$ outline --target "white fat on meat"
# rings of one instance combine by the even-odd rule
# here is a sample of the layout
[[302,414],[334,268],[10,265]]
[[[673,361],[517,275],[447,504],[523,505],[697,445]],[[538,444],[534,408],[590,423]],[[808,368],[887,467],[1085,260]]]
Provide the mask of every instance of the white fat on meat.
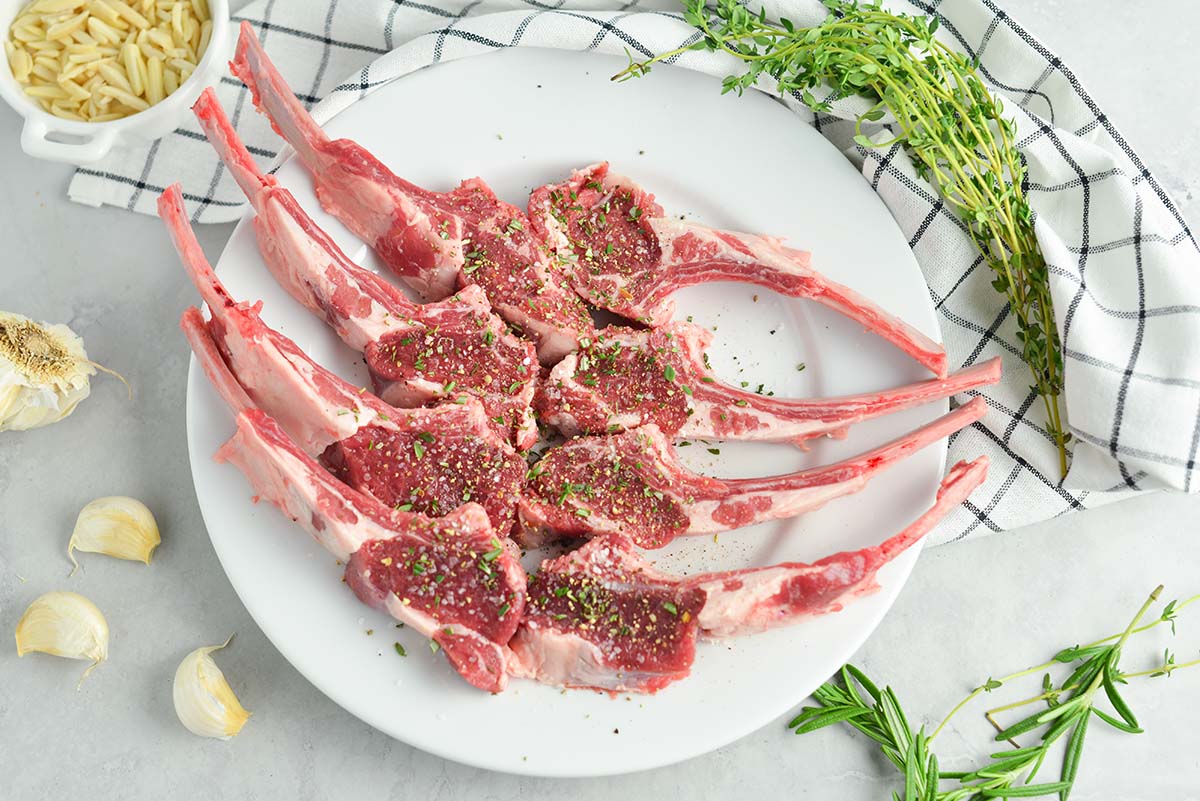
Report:
[[341,491],[330,475],[314,470],[313,466],[264,436],[262,424],[243,414],[238,417],[236,434],[218,451],[217,460],[231,462],[247,477],[258,498],[274,504],[287,516],[311,534],[318,543],[336,558],[344,562],[368,540],[391,538],[395,533],[358,512]]
[[[321,299],[335,296],[341,286],[352,281],[333,260],[330,254],[304,230],[294,216],[281,208],[279,204],[267,201],[254,222],[260,248],[274,275],[294,297],[300,298],[309,309],[324,317],[330,311]],[[387,309],[363,292],[357,296],[354,316],[337,315],[332,323],[338,327],[339,337],[354,349],[360,350],[396,328],[397,322]],[[341,282],[332,280],[335,275]]]

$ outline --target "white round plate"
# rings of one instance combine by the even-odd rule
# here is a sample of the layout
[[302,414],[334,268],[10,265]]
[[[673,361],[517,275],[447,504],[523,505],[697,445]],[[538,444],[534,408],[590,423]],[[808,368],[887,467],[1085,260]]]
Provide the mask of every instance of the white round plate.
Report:
[[[919,554],[913,548],[881,572],[882,589],[839,612],[752,637],[701,644],[691,676],[653,696],[609,696],[589,691],[567,691],[518,680],[496,697],[472,689],[411,631],[396,631],[387,618],[362,606],[345,586],[333,559],[271,506],[252,504],[250,487],[236,469],[210,459],[232,430],[232,417],[193,361],[189,376],[187,420],[194,483],[210,536],[229,579],[257,623],[290,662],[330,698],[369,724],[411,745],[453,760],[499,771],[550,776],[591,776],[649,769],[705,753],[752,732],[794,707],[854,653],[890,607]],[[903,236],[887,211],[852,165],[818,134],[765,95],[722,96],[716,79],[679,69],[658,68],[648,77],[619,85],[608,81],[624,60],[593,54],[519,49],[438,65],[382,88],[330,121],[329,134],[356,139],[401,175],[429,188],[449,189],[464,177],[483,176],[502,197],[522,207],[531,188],[566,176],[571,169],[604,159],[655,193],[665,209],[722,228],[775,234],[811,251],[818,270],[866,294],[936,339],[939,333],[926,286]],[[745,285],[717,284],[681,291],[677,313],[716,330],[711,362],[722,378],[781,396],[832,395],[881,388],[929,377],[916,363],[833,312]],[[796,520],[765,524],[711,538],[684,538],[653,556],[665,567],[681,572],[811,559],[880,542],[912,521],[933,501],[946,454],[940,443],[877,478],[865,491]],[[263,317],[332,370],[365,385],[361,359],[277,286],[259,258],[251,225],[243,219],[220,260],[218,272],[236,299],[264,301]],[[807,453],[787,446],[697,442],[678,451],[693,469],[725,476],[771,475],[847,456],[899,435],[945,412],[945,402],[857,426],[846,441],[820,441]],[[350,255],[378,270],[366,248],[318,207],[307,173],[289,161],[277,176]],[[409,656],[398,657],[392,642],[402,642]]]

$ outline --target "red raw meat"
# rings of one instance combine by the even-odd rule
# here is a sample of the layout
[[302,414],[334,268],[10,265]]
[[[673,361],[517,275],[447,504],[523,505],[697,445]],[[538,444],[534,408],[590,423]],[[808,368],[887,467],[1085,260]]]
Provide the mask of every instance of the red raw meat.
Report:
[[546,562],[530,581],[525,617],[511,643],[510,671],[515,675],[557,685],[615,692],[653,692],[690,674],[697,638],[720,638],[741,635],[795,622],[809,616],[837,611],[848,601],[875,590],[877,571],[919,540],[951,509],[963,501],[984,479],[988,460],[982,458],[954,466],[943,481],[934,505],[906,529],[877,546],[835,554],[811,564],[791,563],[680,578],[658,570],[635,551],[631,540],[621,535],[608,535],[591,541],[575,551]]
[[338,560],[347,562],[345,580],[361,599],[438,643],[455,669],[472,685],[491,692],[501,692],[507,684],[508,642],[515,632],[525,607],[527,579],[513,544],[496,535],[482,507],[471,502],[440,518],[394,510],[334,479],[292,441],[273,419],[257,408],[225,366],[213,341],[196,350],[205,370],[238,417],[236,434],[217,452],[216,460],[232,462],[244,473],[259,498],[267,500],[307,531]]
[[684,322],[669,322],[657,328],[639,329],[611,326],[598,332],[597,338],[558,363],[540,385],[534,405],[540,420],[555,427],[566,436],[613,433],[653,423],[668,437],[801,442],[820,435],[839,437],[854,423],[998,382],[1001,370],[999,357],[943,379],[933,379],[896,388],[836,398],[792,399],[769,397],[721,384],[709,371],[704,352],[713,337],[709,330]]
[[789,518],[819,507],[832,499],[860,491],[876,473],[918,450],[980,419],[986,412],[985,400],[976,398],[952,412],[896,440],[833,465],[817,467],[790,474],[760,478],[720,479],[695,474],[679,465],[670,442],[654,424],[604,437],[579,437],[550,450],[533,468],[518,508],[518,537],[527,547],[560,537],[589,537],[612,533],[625,535],[642,548],[661,548],[678,536],[715,533],[773,519]]
[[219,105],[211,89],[206,90],[193,108],[203,130],[255,209],[254,227],[264,260],[282,287],[312,312],[328,322],[346,344],[364,353],[376,392],[386,403],[405,408],[471,395],[479,398],[495,426],[523,451],[536,441],[538,431],[530,407],[535,391],[538,368],[534,346],[514,336],[491,310],[483,290],[472,284],[445,300],[425,305],[415,304],[389,283],[352,262],[313,221],[290,192],[259,171]]
[[243,22],[232,70],[251,90],[256,106],[270,118],[276,131],[294,148],[301,163],[312,174],[321,205],[374,248],[384,262],[425,299],[436,300],[448,296],[455,288],[476,283],[484,289],[493,310],[534,340],[542,362],[550,365],[575,348],[578,340],[593,333],[592,321],[580,299],[567,287],[522,210],[504,202],[478,177],[466,181],[450,192],[433,192],[401,179],[367,151],[350,140],[330,140],[306,112],[263,51],[250,26]]
[[720,230],[666,216],[651,194],[624,177],[611,174],[606,162],[575,171],[568,181],[535,189],[529,201],[529,217],[536,231],[553,248],[577,292],[586,302],[647,325],[660,326],[670,319],[674,306],[668,297],[683,287],[714,281],[736,281],[757,284],[785,295],[813,299],[856,321],[904,351],[940,377],[947,376],[946,354],[940,345],[853,290],[828,280],[810,266],[810,254],[783,246],[776,238]]
[[[984,479],[986,459],[954,466],[926,515],[882,544],[816,561],[681,577],[656,570],[634,547],[662,547],[678,535],[708,533],[796,515],[862,488],[879,470],[982,417],[987,407],[979,398],[902,438],[836,464],[768,478],[714,479],[686,471],[676,462],[669,435],[784,440],[840,434],[860,420],[996,381],[998,364],[980,365],[948,379],[941,347],[866,299],[811,270],[808,255],[767,237],[719,231],[666,218],[651,195],[599,164],[532,195],[528,214],[499,200],[482,179],[470,179],[449,193],[431,192],[397,177],[358,144],[327,138],[287,87],[244,22],[232,68],[314,178],[318,198],[430,304],[422,307],[344,255],[286,191],[255,167],[209,90],[195,106],[203,128],[255,208],[260,249],[280,285],[364,354],[377,388],[392,404],[419,405],[449,397],[459,402],[402,411],[340,380],[262,322],[257,306],[234,302],[208,267],[187,223],[178,186],[165,192],[159,208],[213,319],[189,308],[182,323],[201,365],[237,417],[237,431],[216,457],[237,464],[258,494],[280,508],[346,565],[345,581],[361,600],[433,639],[471,685],[498,693],[511,675],[559,685],[649,693],[689,674],[698,637],[733,637],[839,609],[847,600],[875,589],[878,570],[916,541]],[[669,325],[672,291],[719,279],[742,281],[827,304],[876,332],[937,373],[940,379],[845,399],[769,399],[715,383],[702,360],[708,333],[682,323]],[[538,398],[538,410],[566,433],[628,431],[574,439],[551,450],[529,471],[508,438],[526,448],[536,434],[531,408],[539,365],[563,360]],[[508,533],[515,515],[525,544],[568,535],[591,540],[526,577]],[[660,329],[613,328],[598,337],[582,299]],[[509,332],[491,310],[536,342],[536,352]]]
[[[206,324],[196,307],[185,312],[182,325],[202,364],[214,381],[229,371],[257,406],[272,416],[308,456],[318,457],[332,473],[356,489],[370,494],[386,505],[436,515],[445,514],[467,502],[476,500],[485,508],[497,532],[504,536],[512,529],[515,502],[525,481],[526,461],[489,424],[482,406],[474,399],[422,409],[396,409],[359,390],[315,363],[292,341],[264,325],[256,306],[234,303],[209,266],[188,223],[177,184],[162,194],[158,207],[187,271],[209,308],[213,319]],[[206,355],[213,344],[223,355],[218,366]]]

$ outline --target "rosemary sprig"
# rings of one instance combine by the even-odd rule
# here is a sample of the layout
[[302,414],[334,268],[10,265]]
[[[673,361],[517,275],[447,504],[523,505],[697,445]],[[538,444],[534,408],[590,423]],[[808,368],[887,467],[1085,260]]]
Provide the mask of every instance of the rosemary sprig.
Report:
[[[779,92],[796,96],[817,113],[829,112],[833,101],[852,96],[867,97],[874,105],[856,120],[855,141],[865,148],[881,148],[900,143],[911,157],[919,175],[932,183],[950,207],[956,210],[993,275],[993,287],[1006,296],[1033,380],[1031,389],[1042,398],[1046,413],[1046,428],[1058,450],[1060,472],[1066,476],[1068,434],[1059,405],[1064,382],[1061,345],[1054,321],[1047,266],[1035,238],[1032,213],[1021,186],[1027,170],[1015,145],[1016,121],[1004,118],[1002,101],[990,93],[978,76],[976,62],[935,39],[938,19],[883,10],[878,1],[823,0],[830,13],[820,25],[802,29],[785,18],[774,24],[734,0],[718,0],[711,17],[704,0],[683,0],[685,19],[703,34],[696,43],[641,61],[632,60],[614,81],[645,75],[654,64],[695,48],[734,55],[747,66],[743,74],[724,78],[723,91],[741,93],[765,75],[775,80]],[[886,142],[873,142],[861,131],[864,123],[884,121],[888,115],[897,135]]]
[[[955,707],[928,737],[923,726],[914,730],[891,688],[880,689],[860,670],[850,664],[813,694],[818,706],[805,707],[788,725],[799,735],[839,723],[847,723],[870,738],[905,777],[904,793],[893,792],[893,801],[979,801],[992,798],[1023,798],[1058,794],[1061,801],[1067,800],[1077,775],[1087,732],[1093,717],[1125,733],[1142,733],[1136,717],[1117,688],[1132,678],[1168,676],[1176,670],[1200,664],[1200,659],[1178,664],[1170,650],[1164,652],[1162,663],[1149,671],[1123,672],[1118,668],[1122,650],[1131,637],[1167,622],[1174,634],[1176,614],[1200,597],[1166,603],[1156,620],[1141,622],[1162,591],[1161,585],[1152,592],[1124,630],[1094,642],[1062,649],[1048,662],[996,679],[989,678]],[[1072,673],[1058,686],[1044,673],[1041,694],[986,711],[985,715],[998,730],[994,740],[1011,742],[1014,748],[990,754],[990,763],[969,772],[940,771],[937,758],[929,746],[951,718],[982,693],[991,692],[1013,680],[1063,665],[1073,665]],[[1054,745],[1065,738],[1066,745],[1058,780],[1033,783]],[[1042,705],[1036,711],[1005,727],[998,723],[994,715],[1033,704]],[[1022,747],[1014,739],[1037,732],[1040,739],[1036,744]],[[1096,706],[1102,691],[1111,711]]]

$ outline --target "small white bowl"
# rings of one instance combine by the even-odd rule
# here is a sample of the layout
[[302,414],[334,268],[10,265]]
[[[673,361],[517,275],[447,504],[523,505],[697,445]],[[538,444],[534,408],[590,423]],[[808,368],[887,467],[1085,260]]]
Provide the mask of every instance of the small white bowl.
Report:
[[[208,0],[213,27],[209,45],[192,75],[172,94],[148,109],[118,120],[94,123],[62,119],[43,110],[25,94],[13,75],[4,54],[0,50],[0,97],[25,119],[20,141],[24,152],[34,157],[79,165],[97,162],[114,149],[146,145],[175,129],[189,115],[191,106],[206,87],[214,83],[225,72],[231,33],[229,0]],[[0,35],[7,39],[11,24],[28,0],[0,0]]]

